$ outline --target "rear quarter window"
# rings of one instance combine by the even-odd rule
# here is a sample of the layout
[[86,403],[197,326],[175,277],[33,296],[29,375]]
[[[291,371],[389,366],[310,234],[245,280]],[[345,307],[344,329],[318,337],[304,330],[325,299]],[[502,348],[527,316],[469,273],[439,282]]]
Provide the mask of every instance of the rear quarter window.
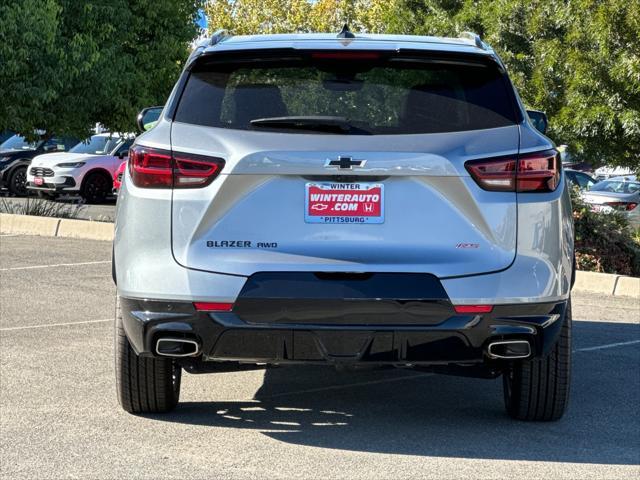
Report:
[[450,132],[501,127],[517,123],[517,115],[509,82],[496,66],[490,63],[475,63],[429,62],[398,58],[362,62],[344,61],[322,62],[301,58],[296,59],[196,65],[189,77],[177,108],[175,121],[221,128],[253,129],[252,120],[277,117],[342,117],[355,127],[353,131],[362,134],[401,134]]

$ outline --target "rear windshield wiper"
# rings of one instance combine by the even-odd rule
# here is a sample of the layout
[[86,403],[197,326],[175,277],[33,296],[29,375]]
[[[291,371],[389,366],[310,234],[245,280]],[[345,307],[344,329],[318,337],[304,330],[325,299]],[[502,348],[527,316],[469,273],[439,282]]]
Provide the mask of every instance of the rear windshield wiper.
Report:
[[251,127],[283,129],[297,129],[341,133],[355,133],[366,134],[370,132],[353,126],[345,117],[335,116],[285,116],[283,117],[272,117],[255,119],[250,121]]

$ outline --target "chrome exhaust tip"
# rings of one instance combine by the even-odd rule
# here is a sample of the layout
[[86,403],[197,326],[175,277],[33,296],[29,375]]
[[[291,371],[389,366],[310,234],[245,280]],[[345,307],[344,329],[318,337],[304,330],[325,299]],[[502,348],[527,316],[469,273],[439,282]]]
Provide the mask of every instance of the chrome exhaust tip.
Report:
[[159,338],[156,343],[156,353],[161,356],[174,357],[184,357],[197,356],[200,352],[200,345],[195,340],[180,338],[172,338],[166,337],[164,338]]
[[505,359],[510,360],[527,358],[531,356],[531,346],[528,340],[506,340],[504,341],[498,341],[490,343],[487,348],[487,355],[493,359]]

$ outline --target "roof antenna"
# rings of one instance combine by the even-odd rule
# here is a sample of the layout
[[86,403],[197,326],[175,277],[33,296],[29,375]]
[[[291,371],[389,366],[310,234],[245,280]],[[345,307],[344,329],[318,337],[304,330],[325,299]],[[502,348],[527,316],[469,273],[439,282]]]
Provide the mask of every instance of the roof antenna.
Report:
[[353,39],[355,36],[349,29],[349,27],[347,23],[345,23],[341,31],[338,33],[337,38]]

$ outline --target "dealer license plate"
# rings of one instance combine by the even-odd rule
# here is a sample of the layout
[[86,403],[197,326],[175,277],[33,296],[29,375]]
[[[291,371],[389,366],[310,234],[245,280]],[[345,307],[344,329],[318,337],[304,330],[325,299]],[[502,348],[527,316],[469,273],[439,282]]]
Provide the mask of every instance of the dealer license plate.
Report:
[[369,224],[379,224],[384,222],[384,185],[377,183],[307,183],[305,187],[305,222],[310,223]]

